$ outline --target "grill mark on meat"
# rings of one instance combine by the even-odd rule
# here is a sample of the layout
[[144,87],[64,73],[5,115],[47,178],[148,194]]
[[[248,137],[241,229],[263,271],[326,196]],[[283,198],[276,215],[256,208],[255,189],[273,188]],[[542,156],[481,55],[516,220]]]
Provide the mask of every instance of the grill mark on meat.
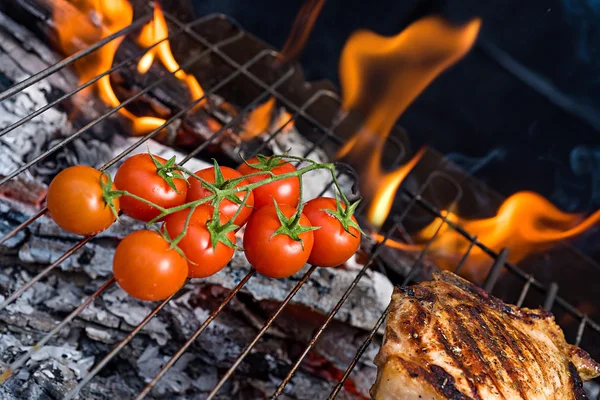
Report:
[[[474,362],[470,367],[473,368],[473,365],[479,365],[479,367],[492,382],[495,388],[501,396],[506,397],[502,388],[503,386],[498,379],[503,381],[502,377],[494,373],[496,367],[490,363],[478,345],[478,341],[473,338],[473,334],[467,329],[463,323],[463,318],[457,316],[454,322],[454,326],[461,334],[459,335],[460,339],[466,343],[468,348],[473,351],[477,357]],[[479,331],[479,329],[471,324],[473,327],[475,335],[480,337],[484,336]],[[482,340],[482,341],[486,345],[488,340]]]
[[[484,333],[483,338],[480,342],[483,342],[492,353],[496,355],[502,366],[516,389],[523,398],[527,398],[526,394],[527,390],[523,387],[523,383],[519,375],[519,371],[515,370],[514,366],[510,359],[507,356],[502,346],[497,343],[498,333],[494,328],[493,332],[491,328],[481,316],[481,310],[474,307],[468,307],[468,313],[480,326]],[[491,374],[495,375],[493,369],[490,369]],[[497,390],[501,390],[498,386]]]
[[[551,382],[544,365],[548,362],[547,357],[540,353],[538,348],[530,343],[527,337],[519,330],[512,327],[508,327],[498,319],[491,319],[494,323],[495,328],[498,333],[515,345],[510,347],[518,351],[517,357],[521,356],[525,359],[521,362],[524,370],[530,372],[527,364],[534,360],[538,365],[544,382]],[[529,352],[529,357],[526,357],[522,350],[524,348]],[[505,334],[505,330],[510,330],[510,334]],[[531,374],[530,375],[531,379],[535,379]]]
[[[600,365],[581,349],[567,344],[563,333],[550,312],[543,310],[519,309],[488,294],[449,272],[434,273],[434,281],[420,283],[404,289],[396,288],[392,300],[392,311],[388,317],[384,344],[377,356],[378,380],[371,392],[378,398],[396,398],[407,394],[455,400],[470,400],[545,397],[556,399],[587,399],[583,389],[582,380],[588,380],[600,375]],[[385,381],[380,380],[383,367],[388,368]],[[392,383],[395,376],[406,384]]]
[[589,400],[583,388],[583,383],[577,371],[577,369],[573,363],[569,361],[569,371],[571,379],[571,385],[575,396],[575,400]]
[[441,367],[431,363],[429,371],[421,366],[399,357],[398,359],[412,378],[417,378],[421,376],[427,380],[432,386],[448,400],[472,400],[458,389],[455,385],[455,381],[454,377]]
[[481,364],[488,365],[488,364],[476,343],[473,339],[468,331],[459,321],[460,318],[453,308],[445,306],[444,311],[450,315],[448,319],[453,326],[458,333],[459,338],[469,346],[477,354],[478,358],[477,362],[467,367],[459,356],[452,351],[451,346],[442,330],[438,327],[436,330],[436,335],[438,340],[444,347],[448,355],[459,365],[461,370],[465,375],[473,396],[477,399],[481,399],[477,386],[474,384],[475,378],[471,371],[475,365],[479,366],[478,370],[485,370],[485,368],[481,368]]

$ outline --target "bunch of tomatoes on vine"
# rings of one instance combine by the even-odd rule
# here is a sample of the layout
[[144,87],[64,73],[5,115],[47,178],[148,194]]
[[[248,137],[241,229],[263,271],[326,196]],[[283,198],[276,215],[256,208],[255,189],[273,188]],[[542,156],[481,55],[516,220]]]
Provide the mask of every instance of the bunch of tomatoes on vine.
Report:
[[[338,184],[334,164],[321,164],[305,158],[282,155],[268,157],[260,155],[244,162],[236,169],[218,165],[192,172],[176,164],[175,157],[167,160],[150,153],[132,155],[119,167],[113,180],[109,174],[87,166],[72,166],[60,172],[49,185],[47,204],[50,216],[62,229],[75,234],[87,236],[96,234],[110,227],[122,213],[134,219],[145,222],[148,229],[133,232],[121,240],[114,253],[113,270],[116,281],[123,290],[138,299],[153,301],[165,299],[177,292],[189,278],[203,278],[217,273],[229,263],[236,250],[243,251],[248,261],[258,273],[274,278],[286,278],[297,272],[307,263],[323,267],[335,267],[347,261],[359,248],[361,231],[353,214],[359,202],[350,203]],[[329,169],[340,198],[321,197],[302,203],[302,175],[317,169]],[[243,248],[237,247],[235,232],[244,226]],[[296,168],[289,160],[304,161],[308,166]]]

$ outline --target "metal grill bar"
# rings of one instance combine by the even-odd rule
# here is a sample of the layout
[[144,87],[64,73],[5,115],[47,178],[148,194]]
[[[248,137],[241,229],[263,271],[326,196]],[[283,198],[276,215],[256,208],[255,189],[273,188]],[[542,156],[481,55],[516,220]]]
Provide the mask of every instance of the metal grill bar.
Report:
[[12,294],[4,301],[0,305],[0,311],[4,310],[8,306],[36,283],[42,279],[52,271],[56,267],[69,257],[76,251],[81,248],[93,238],[90,236],[82,240],[66,252],[55,261],[39,273],[29,281]]
[[[49,273],[59,264],[92,239],[93,235],[84,239],[64,254],[56,261],[22,287],[12,295],[3,303],[4,307],[9,304]],[[197,153],[209,144],[223,132],[230,127],[258,104],[268,97],[268,92],[263,92],[230,121],[213,134],[206,142],[199,146],[178,164],[183,165],[191,158],[190,154]],[[101,292],[92,297],[88,298],[84,304],[75,310],[52,331],[46,336],[46,342],[52,338],[57,333],[69,322],[97,297]],[[272,85],[275,88],[282,84],[293,74],[293,70],[291,69]],[[261,59],[264,55],[273,54],[268,49],[258,54],[247,63],[249,65]],[[19,363],[15,364],[15,368],[20,368],[31,355],[31,353],[27,353],[17,360]],[[133,334],[127,341],[127,342],[152,318],[147,318],[135,329]],[[190,104],[187,108],[191,109],[204,98],[207,94],[202,98]],[[154,133],[160,131],[163,127],[159,127]],[[174,121],[176,117],[172,117],[169,121]],[[123,156],[127,153],[123,152],[118,156]],[[115,280],[111,277],[110,284]],[[111,355],[109,353],[110,359],[117,352]],[[163,126],[169,124],[168,120]],[[141,143],[137,142],[135,147]],[[225,85],[222,80],[221,85]],[[188,111],[184,109],[182,113]],[[103,287],[103,290],[109,286]],[[163,305],[168,302],[164,301]],[[157,311],[161,309],[162,305]]]
[[504,248],[500,252],[498,256],[495,260],[483,284],[483,289],[487,292],[491,294],[496,283],[501,273],[505,263],[507,260],[509,252],[508,249]]
[[[347,368],[337,384],[334,388],[330,394],[328,398],[330,400],[335,398],[339,393],[343,387],[350,374],[355,367],[362,356],[372,342],[379,329],[388,315],[390,310],[390,306],[388,305],[370,332],[368,336],[359,348],[355,356]],[[271,397],[275,398],[279,395]]]
[[[341,145],[342,141],[334,132],[335,127],[326,128],[307,112],[308,108],[323,96],[339,100],[336,94],[324,90],[317,93],[301,106],[296,105],[278,92],[277,88],[292,75],[293,70],[289,70],[273,84],[268,84],[249,71],[249,67],[265,56],[276,56],[275,52],[268,50],[259,53],[249,61],[240,65],[220,48],[246,35],[236,22],[231,23],[240,30],[238,34],[214,44],[193,30],[195,25],[211,19],[225,17],[211,15],[186,25],[165,12],[165,17],[179,29],[169,39],[184,32],[207,48],[201,54],[182,65],[180,69],[186,69],[207,54],[215,54],[234,68],[234,72],[205,93],[204,97],[193,102],[172,116],[160,127],[142,138],[103,166],[103,170],[113,165],[164,128],[193,108],[205,98],[241,74],[262,89],[261,94],[205,142],[187,155],[181,165],[202,151],[215,139],[258,104],[272,95],[294,113],[284,126],[277,129],[257,151],[261,150],[282,131],[286,125],[300,116],[324,134],[307,152],[306,157],[327,139]],[[543,304],[549,308],[556,304],[581,321],[577,332],[576,344],[580,344],[586,325],[600,333],[600,326],[556,294],[559,286],[553,283],[549,288],[506,260],[507,252],[496,253],[448,219],[420,196],[429,183],[429,179],[416,195],[405,190],[410,202],[401,215],[394,219],[394,226],[387,233],[382,242],[375,245],[368,261],[360,271],[315,334],[272,397],[278,397],[299,367],[303,360],[340,309],[369,267],[376,261],[380,250],[411,209],[416,204],[442,220],[435,234],[412,266],[403,284],[407,284],[417,270],[442,226],[446,224],[469,240],[469,247],[456,268],[457,274],[466,261],[473,247],[477,246],[495,261],[484,284],[491,291],[503,267],[523,280],[525,284],[520,294],[518,304],[522,304],[531,285],[547,293]],[[150,19],[145,17],[121,31],[17,84],[0,94],[0,102],[96,50],[108,42],[133,31]],[[254,274],[252,269],[179,349],[136,398],[142,399],[177,360],[202,333]],[[209,395],[209,399],[213,398],[229,378],[314,271],[313,265],[288,295],[250,343],[246,347]],[[154,87],[172,77],[174,73],[162,78],[97,119],[0,181],[1,185],[76,138],[83,132],[99,123]],[[171,299],[166,299],[155,308],[84,377],[72,391],[67,394],[67,398],[72,398],[125,346]],[[11,366],[11,372],[23,365],[32,353],[44,345],[109,287],[114,282],[113,277],[74,310],[27,353],[18,358]],[[1,136],[28,122],[48,109],[96,82],[102,77],[130,63],[142,54],[136,55],[114,66],[110,70],[0,131]],[[82,240],[6,299],[0,306],[0,311],[47,275],[57,266],[93,238],[89,237]],[[334,398],[343,387],[344,383],[372,341],[389,312],[389,306],[380,317],[328,398]],[[4,243],[48,211],[44,208],[1,238],[0,244]]]
[[152,15],[147,15],[133,22],[132,24],[97,42],[93,45],[74,54],[51,66],[29,77],[0,93],[0,102],[1,102],[28,87],[48,77],[58,71],[80,59],[92,53],[113,40],[121,37],[133,32],[152,19]]
[[132,340],[155,315],[170,301],[173,296],[172,295],[160,303],[120,342],[99,362],[95,365],[83,379],[78,383],[76,387],[66,394],[65,400],[69,400],[75,397],[77,394],[110,360]]
[[521,307],[524,301],[533,281],[533,276],[530,276],[523,287],[519,297],[517,303],[516,302],[517,307]]
[[559,286],[556,282],[552,282],[549,287],[543,306],[546,310],[551,311],[552,308],[558,292]]
[[233,373],[246,356],[247,356],[254,346],[272,324],[277,317],[302,286],[305,283],[316,268],[315,266],[311,266],[310,268],[287,296],[274,313],[267,321],[253,340],[241,353],[233,364],[209,394],[205,400],[212,400],[219,390],[226,381]]
[[28,359],[36,352],[38,351],[47,343],[84,309],[111,285],[115,282],[114,278],[110,279],[91,295],[75,309],[60,323],[48,333],[35,345],[31,347],[28,351],[13,362],[0,378],[0,383],[3,383],[7,378],[11,376],[13,372],[23,366]]
[[474,240],[469,242],[469,245],[465,253],[459,262],[455,271],[456,274],[460,274],[460,272],[466,261],[470,255],[471,252],[477,240],[477,237],[474,237]]
[[222,310],[235,296],[254,274],[256,270],[252,269],[240,282],[219,305],[200,326],[188,339],[162,368],[159,372],[137,396],[135,400],[139,400],[145,397],[156,384],[184,353],[191,344],[195,341]]
[[[0,131],[0,137],[1,137],[24,124],[65,100],[75,95],[84,89],[89,87],[100,80],[100,79],[113,73],[130,64],[161,43],[165,41],[171,41],[184,32],[182,28],[170,34],[167,38],[165,38],[143,49],[132,56],[116,64],[106,71],[100,74],[69,92],[24,117],[10,125]],[[223,46],[241,38],[244,34],[241,30],[238,34],[219,43],[218,46]],[[209,15],[193,22],[192,25],[195,26],[200,25],[214,18],[214,15]]]
[[[407,215],[420,196],[425,190],[436,175],[432,174],[420,189],[418,195],[413,198],[398,217],[394,219],[394,223],[391,228],[387,231],[382,241],[376,244],[371,253],[369,259],[361,269],[355,278],[346,290],[338,302],[330,312],[322,325],[318,329],[300,356],[294,364],[271,398],[274,399],[278,397],[282,394],[285,387],[299,367],[301,363],[308,353],[314,346],[321,335],[333,319],[361,278],[372,264],[382,248]],[[415,265],[421,262],[423,258],[420,258]]]

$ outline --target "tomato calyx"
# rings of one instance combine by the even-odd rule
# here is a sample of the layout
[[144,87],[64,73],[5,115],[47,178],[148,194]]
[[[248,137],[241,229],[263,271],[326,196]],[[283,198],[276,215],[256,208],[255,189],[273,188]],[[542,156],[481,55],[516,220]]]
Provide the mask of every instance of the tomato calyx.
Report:
[[210,234],[212,249],[215,250],[218,244],[221,243],[235,250],[243,250],[228,238],[227,235],[231,232],[240,229],[238,225],[234,224],[234,222],[240,214],[242,207],[246,207],[246,202],[251,192],[247,192],[243,200],[241,200],[239,204],[241,205],[231,219],[224,224],[220,224],[220,218],[219,207],[221,200],[218,196],[215,200],[213,216],[211,220],[207,221],[206,226]]
[[244,162],[245,164],[250,167],[261,171],[268,172],[286,163],[281,156],[274,155],[270,157],[259,154],[256,157],[258,161],[257,163],[248,163],[245,159]]
[[360,227],[352,218],[357,208],[361,201],[361,199],[359,199],[353,203],[346,202],[346,208],[342,207],[342,204],[336,194],[336,210],[326,209],[320,209],[338,220],[346,232],[355,237],[355,235],[350,231],[350,227],[355,229],[362,234],[365,235],[365,234]]
[[[216,197],[210,202],[211,206],[217,208],[222,200],[226,199],[242,207],[250,207],[245,204],[245,200],[240,199],[231,189],[232,189],[241,182],[242,178],[235,178],[226,180],[217,161],[213,158],[214,168],[214,183],[202,182],[202,186],[212,192]],[[245,195],[249,195],[250,191],[247,191]]]
[[117,209],[114,203],[114,200],[121,197],[122,193],[118,191],[114,191],[112,188],[114,184],[110,175],[103,172],[101,172],[100,179],[100,183],[102,190],[102,197],[105,203],[105,205],[109,207],[117,220],[119,218]]
[[300,220],[302,216],[303,203],[299,206],[294,214],[289,218],[284,215],[275,199],[273,199],[275,210],[281,226],[276,230],[273,233],[270,237],[270,239],[279,234],[286,235],[295,241],[300,242],[304,249],[304,244],[299,235],[303,233],[320,229],[321,227],[310,226],[310,227],[300,225]]
[[149,154],[156,167],[156,171],[157,175],[163,179],[175,192],[179,194],[179,192],[175,184],[174,179],[180,179],[184,180],[188,184],[189,184],[183,175],[178,171],[178,166],[174,164],[176,160],[176,156],[172,157],[163,164],[161,164],[159,160],[154,157],[154,155],[149,152]]
[[243,250],[227,237],[230,232],[234,231],[240,227],[235,224],[231,220],[221,225],[217,217],[212,219],[206,222],[206,226],[210,234],[211,244],[213,250],[215,250],[218,244],[222,243],[226,246],[234,249],[235,250]]

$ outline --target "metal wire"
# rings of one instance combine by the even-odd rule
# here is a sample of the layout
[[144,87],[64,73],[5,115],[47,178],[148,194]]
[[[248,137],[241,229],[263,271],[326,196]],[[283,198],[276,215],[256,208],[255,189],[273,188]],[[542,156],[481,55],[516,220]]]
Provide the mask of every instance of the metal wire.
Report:
[[113,40],[121,37],[133,32],[152,19],[152,15],[146,15],[124,28],[110,35],[87,48],[82,50],[35,74],[12,86],[6,90],[0,93],[0,102],[1,102],[28,87],[44,79],[80,59],[92,53]]
[[[290,123],[301,117],[324,134],[322,138],[314,142],[307,155],[329,139],[339,145],[343,141],[334,133],[335,127],[325,127],[307,112],[308,108],[323,96],[339,100],[337,95],[329,91],[320,91],[299,107],[276,90],[294,73],[291,69],[274,83],[268,84],[251,72],[248,68],[265,56],[277,56],[272,50],[264,50],[243,65],[238,63],[222,50],[224,46],[237,40],[247,34],[233,20],[231,24],[239,29],[236,35],[214,44],[191,28],[210,19],[226,17],[211,15],[186,25],[165,12],[165,17],[179,28],[168,39],[185,32],[207,49],[182,65],[179,70],[186,69],[209,54],[214,54],[235,69],[233,73],[205,92],[204,96],[173,115],[160,127],[143,137],[104,165],[101,169],[107,169],[193,108],[204,99],[218,90],[241,74],[262,89],[261,94],[203,143],[188,154],[180,163],[184,163],[202,151],[215,139],[258,104],[272,96],[294,113],[290,120],[273,132],[257,151],[261,151]],[[440,211],[420,197],[428,183],[426,182],[416,195],[404,190],[409,197],[409,203],[400,216],[394,219],[394,225],[384,237],[383,241],[375,246],[368,261],[359,272],[308,344],[272,397],[278,397],[299,367],[303,360],[348,298],[369,267],[374,263],[382,247],[402,220],[413,206],[418,205],[442,220],[433,240],[445,223],[470,241],[469,247],[455,270],[459,273],[473,247],[477,246],[495,262],[485,283],[491,292],[502,266],[525,282],[517,305],[522,304],[531,285],[547,293],[545,304],[559,306],[580,320],[576,343],[579,344],[586,326],[600,333],[600,326],[578,310],[557,294],[558,286],[553,284],[549,288],[506,260],[506,253],[498,254],[442,215]],[[110,41],[134,31],[150,19],[148,15],[124,29],[40,72],[22,81],[0,94],[0,102],[91,53]],[[148,385],[138,394],[137,399],[142,399],[208,326],[254,274],[253,269],[239,283],[200,326],[175,353]],[[156,86],[173,77],[176,71],[163,77],[76,132],[58,144],[0,180],[0,186],[67,144],[90,128],[101,122]],[[212,399],[229,378],[314,271],[313,265],[279,306],[255,337],[246,347],[210,393],[208,399]],[[113,277],[86,299],[30,350],[13,362],[2,380],[24,364],[31,355],[44,345],[108,288],[114,282]],[[73,390],[67,394],[67,399],[73,398],[137,333],[169,302],[168,298],[159,304],[81,380]],[[129,64],[143,52],[113,66],[109,70],[0,131],[0,137],[21,126],[47,110],[96,82],[101,78]],[[92,239],[88,237],[83,239],[16,291],[0,304],[0,311],[46,276],[57,266]],[[344,383],[372,341],[389,312],[389,306],[378,320],[329,397],[334,398],[343,387]],[[44,214],[48,210],[42,209],[2,237],[0,243],[4,243]],[[432,242],[430,241],[410,269],[404,284],[408,283],[418,269]]]
[[[58,259],[5,300],[0,306],[0,311],[23,293],[48,274],[57,266],[93,238],[93,235],[82,240]],[[254,107],[268,97],[268,93],[264,92],[252,102],[230,121],[224,125],[204,143],[188,154],[189,155],[178,164],[183,165],[190,159],[192,154],[197,153],[206,146],[223,132],[230,127]],[[91,297],[84,302],[85,306],[78,308],[57,326],[63,327],[78,314],[91,302]],[[14,364],[15,368],[10,369],[11,373],[15,369],[21,367],[26,360],[31,356],[31,353],[26,353]],[[282,84],[293,74],[293,70],[291,69],[272,85],[276,87]],[[271,51],[263,51],[247,62],[251,64],[261,59],[264,55],[271,54]],[[144,319],[134,330],[134,334],[126,341],[128,342],[151,318]],[[55,329],[46,337],[46,341],[61,330]],[[196,104],[202,100],[202,98],[194,102],[186,108],[192,109]],[[113,357],[116,353],[108,354],[109,359]],[[159,131],[164,127],[160,127],[154,133]],[[119,155],[123,156],[127,153],[124,152]],[[104,290],[109,286],[103,286]],[[115,281],[112,277],[110,282]],[[164,125],[169,124],[168,120]],[[188,111],[184,109],[180,112]],[[101,293],[100,291],[94,298]],[[170,121],[174,120],[173,116]],[[162,308],[161,306],[156,312]]]
[[84,301],[75,309],[62,321],[24,354],[14,361],[0,377],[0,384],[6,381],[7,378],[11,376],[13,372],[23,366],[28,359],[35,353],[38,351],[47,343],[84,309],[90,304],[111,285],[115,282],[114,277],[106,282],[95,292]]
[[246,356],[247,356],[257,342],[261,338],[281,312],[302,286],[305,283],[316,268],[315,266],[311,266],[309,269],[288,295],[282,302],[278,308],[274,313],[267,321],[252,341],[242,352],[238,357],[233,364],[220,380],[207,397],[206,400],[212,400],[219,390],[226,381],[233,373]]
[[208,326],[217,316],[222,310],[233,298],[255,273],[253,268],[238,284],[200,326],[188,339],[162,368],[147,386],[140,392],[136,398],[136,400],[140,400],[145,397],[164,375],[184,353],[187,349],[204,331]]

